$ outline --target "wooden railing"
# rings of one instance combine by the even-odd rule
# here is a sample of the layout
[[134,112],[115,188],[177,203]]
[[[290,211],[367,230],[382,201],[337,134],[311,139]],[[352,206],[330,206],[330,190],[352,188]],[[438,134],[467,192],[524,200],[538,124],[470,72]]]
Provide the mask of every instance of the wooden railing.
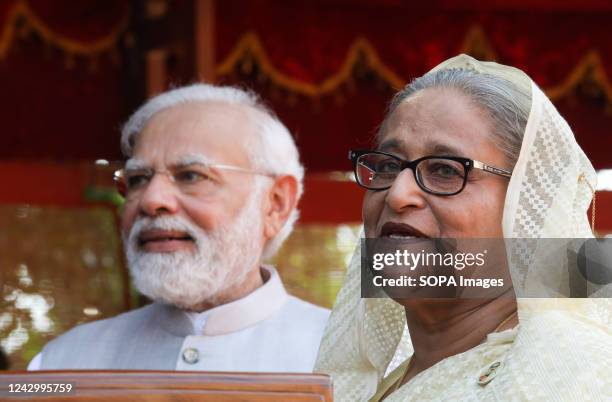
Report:
[[[0,401],[34,401],[57,402],[85,401],[90,402],[125,401],[154,402],[200,402],[236,402],[240,401],[261,402],[332,402],[331,380],[327,375],[313,374],[260,373],[182,372],[146,371],[41,371],[39,372],[5,372],[0,375]],[[13,392],[18,390],[38,390],[38,392]],[[54,384],[64,384],[64,387],[55,387]],[[45,392],[40,391],[44,385]]]

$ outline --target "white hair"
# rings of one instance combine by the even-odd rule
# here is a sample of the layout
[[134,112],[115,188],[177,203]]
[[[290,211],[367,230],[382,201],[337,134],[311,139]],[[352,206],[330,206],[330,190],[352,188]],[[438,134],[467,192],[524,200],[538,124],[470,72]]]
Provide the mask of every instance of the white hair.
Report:
[[519,86],[509,81],[499,77],[482,73],[478,73],[464,69],[455,68],[453,69],[446,69],[428,73],[414,80],[394,96],[384,121],[379,132],[379,139],[382,134],[390,117],[400,104],[421,90],[432,88],[453,88],[459,90],[484,110],[490,118],[493,125],[492,139],[501,151],[506,155],[511,166],[514,166],[518,158],[531,107],[531,94],[526,92]]
[[[269,108],[268,109],[254,92],[228,86],[218,86],[206,84],[194,84],[170,90],[151,99],[142,106],[131,116],[123,127],[121,138],[121,147],[125,157],[131,157],[136,139],[147,123],[155,114],[161,111],[184,103],[201,102],[220,102],[232,105],[238,105],[250,107],[255,112],[258,138],[249,138],[243,144],[248,155],[253,168],[277,175],[289,175],[296,178],[298,185],[297,201],[303,193],[303,185],[304,169],[299,160],[299,154],[292,136],[286,127]],[[293,227],[299,216],[299,211],[295,208],[277,235],[268,241],[263,251],[263,259],[268,259],[275,254],[292,231]],[[262,180],[255,180],[256,189],[260,191],[266,183]]]

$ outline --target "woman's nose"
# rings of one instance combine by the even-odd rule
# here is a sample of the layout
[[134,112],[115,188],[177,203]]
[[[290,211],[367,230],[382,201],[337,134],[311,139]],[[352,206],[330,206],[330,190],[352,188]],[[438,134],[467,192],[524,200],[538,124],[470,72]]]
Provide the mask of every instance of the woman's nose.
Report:
[[416,181],[415,175],[411,169],[405,169],[399,173],[390,189],[388,191],[385,201],[391,209],[398,213],[408,208],[423,208],[426,204],[425,194]]

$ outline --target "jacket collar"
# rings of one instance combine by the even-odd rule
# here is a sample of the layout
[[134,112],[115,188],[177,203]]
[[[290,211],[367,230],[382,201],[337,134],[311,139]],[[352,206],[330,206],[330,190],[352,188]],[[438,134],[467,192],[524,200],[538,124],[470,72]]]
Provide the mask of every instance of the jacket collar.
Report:
[[188,317],[192,324],[194,335],[204,335],[211,336],[222,335],[242,330],[265,320],[275,314],[282,307],[288,296],[278,273],[273,266],[262,266],[261,268],[264,284],[243,298],[221,305],[200,313],[178,310]]

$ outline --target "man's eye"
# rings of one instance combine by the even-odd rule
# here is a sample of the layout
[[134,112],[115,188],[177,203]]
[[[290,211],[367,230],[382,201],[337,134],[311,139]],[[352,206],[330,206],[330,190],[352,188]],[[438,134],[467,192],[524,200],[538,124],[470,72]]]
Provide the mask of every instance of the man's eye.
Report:
[[142,174],[135,174],[133,175],[129,175],[126,180],[126,182],[128,189],[135,189],[140,188],[148,183],[150,179],[150,176]]
[[183,171],[178,172],[175,176],[175,181],[186,184],[196,183],[204,180],[208,180],[210,177],[204,173],[191,170]]

